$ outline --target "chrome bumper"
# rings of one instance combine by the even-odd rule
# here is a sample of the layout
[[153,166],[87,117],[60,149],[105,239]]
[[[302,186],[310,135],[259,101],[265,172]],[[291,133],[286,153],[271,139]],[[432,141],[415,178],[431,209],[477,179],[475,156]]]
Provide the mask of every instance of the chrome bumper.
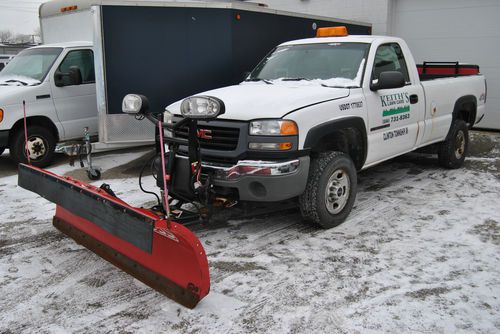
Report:
[[216,180],[234,181],[245,176],[282,176],[294,173],[297,171],[300,166],[300,160],[298,159],[283,162],[267,161],[241,160],[235,165],[230,166],[221,164],[205,162],[202,163],[203,169],[213,171],[213,175]]

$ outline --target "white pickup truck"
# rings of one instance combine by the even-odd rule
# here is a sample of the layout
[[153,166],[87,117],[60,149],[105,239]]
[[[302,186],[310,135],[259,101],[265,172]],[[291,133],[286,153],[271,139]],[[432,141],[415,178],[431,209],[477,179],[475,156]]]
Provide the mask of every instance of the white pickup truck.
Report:
[[47,166],[52,160],[56,143],[64,141],[83,137],[83,129],[87,126],[90,135],[97,135],[97,109],[93,49],[92,45],[87,42],[69,42],[65,43],[45,45],[24,50],[15,57],[0,73],[0,154],[9,147],[11,157],[18,162],[26,162],[26,156],[24,149],[24,123],[23,100],[26,105],[29,156],[32,164],[39,167]]
[[[231,197],[243,201],[278,201],[298,197],[303,217],[328,228],[342,223],[351,211],[356,195],[358,171],[419,148],[430,147],[438,156],[439,163],[446,168],[459,168],[463,163],[468,149],[468,130],[485,114],[486,83],[477,66],[456,64],[456,72],[440,74],[434,66],[427,66],[421,75],[405,42],[399,38],[380,36],[349,36],[343,27],[319,29],[317,38],[297,40],[281,44],[258,65],[243,83],[197,94],[198,108],[205,108],[215,101],[219,101],[224,112],[215,121],[199,122],[198,134],[205,171],[213,171],[214,192],[221,197]],[[181,100],[166,107],[166,121],[177,122],[181,114]],[[187,129],[181,129],[170,135],[181,138],[187,138]],[[471,73],[459,71],[463,68],[476,70]]]

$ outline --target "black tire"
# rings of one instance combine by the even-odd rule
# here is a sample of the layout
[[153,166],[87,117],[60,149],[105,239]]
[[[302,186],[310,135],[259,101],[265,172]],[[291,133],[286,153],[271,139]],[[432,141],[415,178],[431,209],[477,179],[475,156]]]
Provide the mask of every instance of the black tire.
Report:
[[[40,167],[46,167],[53,161],[56,142],[54,134],[49,130],[43,127],[34,125],[36,126],[28,126],[28,142],[32,144],[32,148],[30,162],[33,166]],[[20,128],[14,135],[10,145],[10,154],[13,160],[14,160],[18,163],[27,163],[28,161],[26,157],[24,129]]]
[[98,170],[94,170],[93,172],[89,171],[87,171],[87,177],[91,180],[99,180],[101,177],[101,172]]
[[[324,228],[331,228],[340,225],[347,217],[352,209],[355,199],[357,191],[357,173],[354,164],[348,155],[341,152],[327,152],[312,160],[306,189],[299,199],[300,207],[303,218],[318,224]],[[333,186],[331,182],[338,182]]]
[[468,151],[469,139],[467,124],[463,120],[457,119],[452,122],[452,123],[448,139],[441,143],[438,148],[438,160],[440,165],[449,169],[455,169],[460,168],[463,164]]

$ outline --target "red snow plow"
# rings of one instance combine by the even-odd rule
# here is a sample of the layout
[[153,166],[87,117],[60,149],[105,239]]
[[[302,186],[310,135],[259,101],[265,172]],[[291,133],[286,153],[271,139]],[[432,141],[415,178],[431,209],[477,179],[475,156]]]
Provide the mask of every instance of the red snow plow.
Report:
[[[140,119],[146,118],[158,125],[158,136],[157,155],[143,165],[156,169],[157,184],[161,191],[161,200],[154,192],[159,204],[149,209],[132,207],[117,197],[108,185],[104,184],[99,188],[69,177],[62,177],[42,169],[22,164],[19,168],[19,186],[36,193],[57,205],[53,223],[56,228],[90,250],[161,293],[187,307],[194,308],[201,299],[208,294],[210,287],[208,264],[206,254],[200,241],[184,224],[197,220],[206,220],[210,212],[211,204],[215,200],[211,190],[210,175],[201,176],[201,158],[197,127],[197,120],[211,120],[224,112],[223,102],[210,98],[206,104],[199,108],[200,112],[188,112],[192,106],[188,105],[184,109],[188,110],[183,119],[175,124],[163,122],[164,114],[153,114],[149,112],[147,98],[132,94],[125,97],[122,110]],[[188,126],[190,135],[187,140],[166,137],[164,142],[164,131],[175,131],[181,126]],[[181,204],[187,202],[197,202],[209,209],[190,212],[182,209]],[[188,149],[189,157],[179,157],[176,153],[181,145]],[[164,149],[168,143],[168,152]],[[177,201],[175,207],[172,201]]]
[[25,165],[19,165],[19,186],[37,193],[46,199],[57,204],[53,225],[59,230],[77,242],[146,284],[170,298],[187,307],[192,308],[209,292],[210,283],[207,258],[201,243],[188,228],[164,218],[151,210],[132,207],[116,197],[107,187],[96,187],[68,177],[62,177],[41,169]]

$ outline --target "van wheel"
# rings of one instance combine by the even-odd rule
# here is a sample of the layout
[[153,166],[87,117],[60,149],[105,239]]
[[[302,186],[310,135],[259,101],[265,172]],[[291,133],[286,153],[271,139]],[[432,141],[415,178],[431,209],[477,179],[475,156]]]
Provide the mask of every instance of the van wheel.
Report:
[[318,224],[324,228],[331,228],[337,226],[345,221],[351,210],[355,200],[357,189],[357,175],[355,166],[349,156],[341,152],[330,152],[322,154],[317,158],[312,161],[310,172],[306,189],[299,199],[300,207],[303,218]]
[[438,160],[440,165],[446,168],[453,169],[460,168],[463,164],[468,151],[469,138],[467,125],[464,120],[457,119],[453,121],[449,138],[440,144],[438,150]]
[[[28,152],[31,164],[36,167],[46,167],[53,161],[56,142],[55,138],[51,131],[43,127],[37,126],[30,126],[28,129]],[[27,163],[28,161],[26,157],[24,129],[20,128],[15,134],[10,146],[10,153],[12,158],[18,163]]]

